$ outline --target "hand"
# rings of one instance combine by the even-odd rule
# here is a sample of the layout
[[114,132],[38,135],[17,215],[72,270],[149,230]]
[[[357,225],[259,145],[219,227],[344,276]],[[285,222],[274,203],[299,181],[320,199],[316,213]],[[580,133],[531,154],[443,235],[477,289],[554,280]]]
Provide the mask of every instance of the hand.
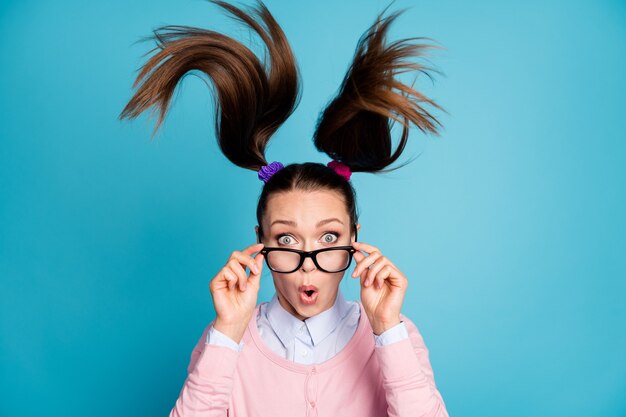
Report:
[[[213,326],[217,330],[223,333],[239,344],[256,306],[263,263],[263,255],[259,253],[254,257],[251,255],[263,249],[263,244],[259,243],[250,246],[241,251],[233,251],[226,264],[211,281],[209,285],[217,317]],[[246,267],[250,268],[250,276],[246,276]]]
[[[361,300],[375,334],[377,335],[400,323],[400,312],[408,285],[408,281],[403,273],[375,247],[361,242],[352,242],[353,247],[358,250],[353,254],[357,264],[352,275],[353,279],[360,275],[361,291]],[[368,256],[362,254],[367,252]]]

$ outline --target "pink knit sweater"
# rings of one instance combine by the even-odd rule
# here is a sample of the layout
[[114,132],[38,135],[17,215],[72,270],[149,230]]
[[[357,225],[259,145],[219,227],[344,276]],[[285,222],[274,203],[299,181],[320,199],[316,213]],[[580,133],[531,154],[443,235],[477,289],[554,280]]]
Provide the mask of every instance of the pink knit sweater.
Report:
[[258,417],[292,417],[296,416],[321,417],[449,417],[442,398],[436,387],[427,349],[415,324],[401,314],[409,333],[409,339],[383,346],[375,346],[372,328],[360,302],[361,316],[356,332],[348,344],[330,360],[314,365],[306,365],[293,362],[279,356],[265,345],[256,325],[256,316],[259,312],[259,304],[243,338],[245,345],[240,353],[229,348],[206,343],[206,335],[213,322],[207,326],[191,354],[187,377],[170,417]]

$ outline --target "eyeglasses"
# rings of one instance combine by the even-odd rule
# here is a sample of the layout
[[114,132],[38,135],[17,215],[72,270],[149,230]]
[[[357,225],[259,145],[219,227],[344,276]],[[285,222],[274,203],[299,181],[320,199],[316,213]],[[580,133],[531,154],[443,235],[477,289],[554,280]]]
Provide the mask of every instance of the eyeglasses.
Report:
[[332,273],[344,271],[349,267],[353,254],[357,251],[351,246],[335,246],[337,247],[327,248],[311,251],[304,251],[286,248],[268,247],[263,248],[260,252],[265,256],[266,263],[270,270],[280,273],[292,273],[299,269],[303,264],[305,259],[310,256],[316,267],[323,272]]

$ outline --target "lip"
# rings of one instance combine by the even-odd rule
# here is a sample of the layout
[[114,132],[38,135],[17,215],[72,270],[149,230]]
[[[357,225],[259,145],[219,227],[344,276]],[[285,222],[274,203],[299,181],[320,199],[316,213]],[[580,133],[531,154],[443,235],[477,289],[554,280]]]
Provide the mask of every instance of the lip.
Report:
[[[315,304],[317,300],[319,295],[319,291],[317,287],[312,285],[304,285],[299,287],[299,290],[300,300],[303,304],[307,305],[311,305]],[[305,292],[305,291],[309,291],[312,290],[315,292],[309,298]]]
[[303,304],[307,305],[311,305],[315,304],[318,298],[319,294],[318,292],[313,293],[312,297],[308,297],[304,291],[303,291],[299,293],[300,295],[300,300]]

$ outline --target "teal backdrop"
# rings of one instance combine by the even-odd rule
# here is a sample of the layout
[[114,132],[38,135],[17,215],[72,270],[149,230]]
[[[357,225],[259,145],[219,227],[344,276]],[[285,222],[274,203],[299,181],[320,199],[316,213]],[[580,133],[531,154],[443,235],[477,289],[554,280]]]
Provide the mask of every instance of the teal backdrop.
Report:
[[[363,241],[378,246],[411,280],[402,310],[421,329],[449,416],[492,417],[512,416],[617,417],[626,415],[626,117],[626,4],[622,1],[395,1],[390,10],[408,9],[393,25],[390,39],[428,35],[447,49],[433,52],[434,82],[420,75],[415,83],[448,111],[437,113],[445,127],[440,137],[426,136],[413,127],[403,161],[416,157],[408,166],[387,175],[353,174],[361,216]],[[132,122],[116,119],[132,94],[131,85],[153,42],[136,42],[165,24],[195,25],[221,31],[260,51],[260,40],[207,1],[24,1],[0,4],[0,416],[167,416],[184,382],[191,349],[215,314],[207,284],[232,252],[254,243],[255,204],[262,185],[255,173],[234,166],[219,152],[214,137],[212,93],[200,76],[186,76],[178,89],[167,121],[151,142],[154,120],[145,115]],[[304,79],[302,102],[271,142],[267,158],[287,163],[330,160],[314,149],[311,139],[318,113],[336,92],[350,62],[358,39],[388,1],[301,1],[267,0],[267,5],[289,37]],[[340,287],[350,300],[359,298],[358,283],[346,276]],[[265,269],[259,301],[268,301],[275,289]]]

